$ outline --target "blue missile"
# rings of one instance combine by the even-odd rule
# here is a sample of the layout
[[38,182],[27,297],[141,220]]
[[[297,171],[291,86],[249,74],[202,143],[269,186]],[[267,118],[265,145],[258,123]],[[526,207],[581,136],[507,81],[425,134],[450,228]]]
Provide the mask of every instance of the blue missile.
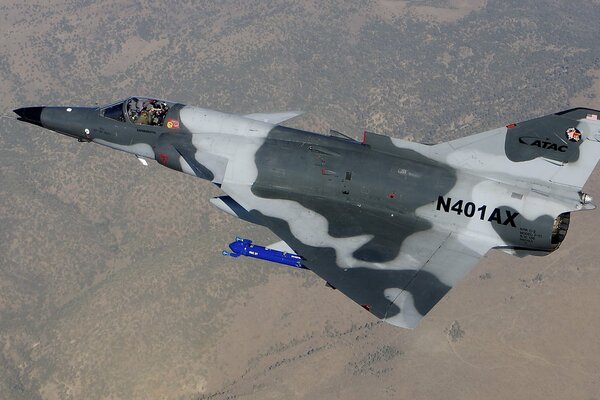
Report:
[[290,266],[295,268],[308,269],[302,263],[302,257],[296,254],[267,248],[266,247],[253,244],[251,240],[237,237],[235,241],[228,245],[232,252],[224,251],[221,253],[225,256],[230,256],[236,258],[240,256],[246,256],[273,262]]

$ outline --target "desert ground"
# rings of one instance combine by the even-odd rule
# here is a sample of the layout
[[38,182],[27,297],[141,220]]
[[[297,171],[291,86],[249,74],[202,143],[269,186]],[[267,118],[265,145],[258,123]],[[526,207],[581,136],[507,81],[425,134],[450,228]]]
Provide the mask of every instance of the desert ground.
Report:
[[[102,105],[137,93],[237,113],[302,110],[306,113],[290,125],[324,133],[333,128],[358,138],[364,129],[414,141],[437,143],[577,106],[600,108],[600,1],[481,0],[347,1],[240,0],[159,2],[54,0],[27,2],[0,1],[0,278],[0,399],[367,399],[600,399],[600,262],[600,210],[575,213],[563,246],[549,257],[516,258],[494,250],[411,331],[384,324],[312,274],[248,259],[224,258],[220,253],[237,234],[267,245],[278,240],[270,232],[235,219],[210,206],[208,200],[221,192],[207,182],[162,168],[156,162],[145,168],[132,156],[74,140],[13,120],[12,108],[34,105]],[[600,199],[599,169],[589,179],[585,191]]]

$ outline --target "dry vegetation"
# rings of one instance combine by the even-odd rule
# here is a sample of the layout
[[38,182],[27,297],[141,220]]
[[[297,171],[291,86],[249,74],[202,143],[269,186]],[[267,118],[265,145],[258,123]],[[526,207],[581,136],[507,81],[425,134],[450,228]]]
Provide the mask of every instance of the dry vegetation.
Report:
[[[236,221],[211,208],[207,200],[220,192],[209,184],[156,166],[142,167],[133,157],[71,140],[10,120],[0,119],[0,399],[23,399],[374,398],[463,399],[591,399],[599,393],[599,296],[596,242],[600,234],[600,212],[576,215],[564,246],[551,257],[520,260],[494,252],[432,312],[415,332],[384,325],[312,275],[251,261],[223,259],[219,253],[237,233],[267,243],[275,239],[264,230]],[[0,88],[3,114],[23,105],[107,103],[130,94],[152,95],[234,112],[260,112],[301,108],[308,113],[293,124],[324,131],[331,127],[357,136],[364,129],[428,142],[457,137],[580,104],[600,107],[598,2],[433,0],[409,1],[187,1],[173,2],[64,1],[4,2],[0,6]],[[588,191],[600,195],[600,175],[594,175]]]

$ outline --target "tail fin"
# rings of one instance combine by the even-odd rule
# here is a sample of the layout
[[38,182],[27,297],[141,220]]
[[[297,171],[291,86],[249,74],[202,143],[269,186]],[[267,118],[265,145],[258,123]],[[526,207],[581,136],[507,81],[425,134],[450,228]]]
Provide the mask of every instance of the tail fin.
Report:
[[463,138],[432,146],[432,153],[445,162],[456,168],[471,170],[490,175],[507,174],[522,179],[540,180],[580,190],[593,171],[600,157],[600,111],[584,108],[576,108],[564,111]]

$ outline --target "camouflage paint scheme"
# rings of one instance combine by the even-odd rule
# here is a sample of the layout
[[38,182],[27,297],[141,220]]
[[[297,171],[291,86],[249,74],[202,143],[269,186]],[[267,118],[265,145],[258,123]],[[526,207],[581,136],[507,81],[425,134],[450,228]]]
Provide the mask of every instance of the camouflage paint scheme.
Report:
[[[411,328],[493,247],[519,256],[548,254],[558,248],[567,233],[570,211],[596,208],[581,190],[600,157],[600,122],[594,119],[600,112],[583,108],[569,110],[437,145],[425,145],[366,132],[363,142],[284,127],[278,124],[300,113],[234,115],[171,102],[163,126],[137,125],[129,119],[126,100],[102,108],[30,107],[15,110],[22,120],[88,142],[94,142],[140,156],[155,159],[164,166],[211,181],[222,189],[224,196],[211,199],[211,203],[223,211],[247,221],[267,227],[283,240],[288,247],[303,257],[308,268],[376,316],[396,326]],[[579,140],[567,137],[568,129],[579,135]],[[120,104],[124,115],[118,116]]]

